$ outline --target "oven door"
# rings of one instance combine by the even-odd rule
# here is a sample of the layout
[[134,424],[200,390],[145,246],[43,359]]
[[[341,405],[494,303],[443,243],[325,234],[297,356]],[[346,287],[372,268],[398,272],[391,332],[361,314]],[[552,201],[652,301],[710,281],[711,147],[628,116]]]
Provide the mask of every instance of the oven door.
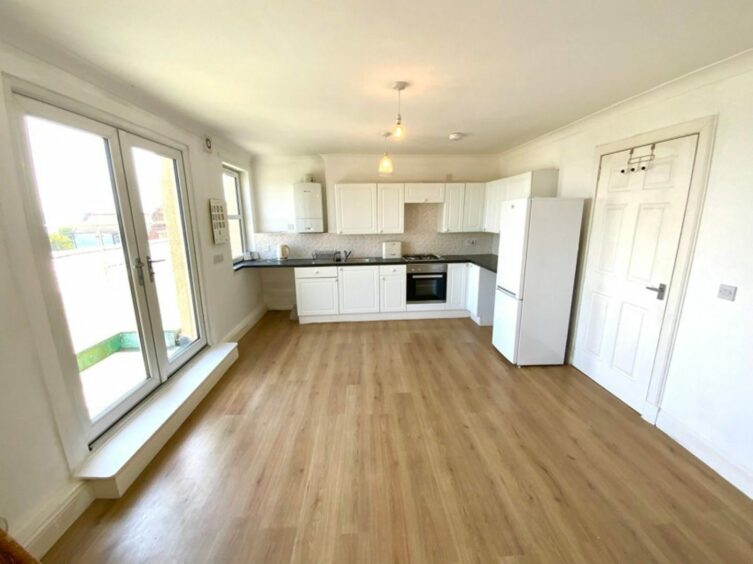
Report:
[[406,298],[408,303],[446,303],[446,296],[447,273],[437,273],[413,274],[409,273],[407,276],[407,294]]

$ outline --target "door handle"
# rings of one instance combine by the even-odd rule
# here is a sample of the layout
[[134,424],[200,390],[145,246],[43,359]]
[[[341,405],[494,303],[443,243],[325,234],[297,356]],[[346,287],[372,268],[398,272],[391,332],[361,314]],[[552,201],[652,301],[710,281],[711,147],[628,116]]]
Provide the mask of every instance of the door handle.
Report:
[[136,257],[134,261],[134,266],[137,270],[138,274],[138,281],[141,286],[144,286],[144,274],[143,269],[145,265],[140,257]]
[[497,285],[497,289],[510,297],[517,299],[517,295],[514,293],[506,289],[499,285]]
[[656,300],[664,300],[666,293],[667,285],[662,283],[656,287],[646,286],[646,289],[657,293]]
[[155,281],[154,280],[155,273],[153,268],[153,264],[156,263],[165,262],[165,259],[152,260],[150,256],[147,256],[147,262],[149,277],[151,282]]

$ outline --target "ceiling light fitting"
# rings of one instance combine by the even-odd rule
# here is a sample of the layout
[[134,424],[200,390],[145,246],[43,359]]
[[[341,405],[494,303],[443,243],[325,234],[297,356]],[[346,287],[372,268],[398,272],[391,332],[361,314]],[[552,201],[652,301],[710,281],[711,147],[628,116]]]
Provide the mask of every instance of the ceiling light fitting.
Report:
[[466,136],[466,134],[461,132],[453,132],[448,135],[449,140],[454,141],[458,141],[463,140]]
[[401,111],[401,92],[409,86],[409,83],[405,81],[397,81],[392,84],[392,88],[398,92],[398,112],[396,121],[391,133],[396,140],[402,140],[406,135],[405,127],[402,122]]
[[393,133],[386,131],[381,134],[385,140],[385,150],[384,154],[380,160],[378,170],[380,176],[390,176],[393,172],[393,165],[392,160],[388,153],[386,149],[386,144],[387,140]]

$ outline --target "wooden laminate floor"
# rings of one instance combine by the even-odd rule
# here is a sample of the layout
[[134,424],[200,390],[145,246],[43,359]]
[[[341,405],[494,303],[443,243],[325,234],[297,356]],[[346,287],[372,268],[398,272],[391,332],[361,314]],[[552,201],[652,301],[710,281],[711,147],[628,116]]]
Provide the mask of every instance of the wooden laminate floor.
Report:
[[96,501],[46,556],[45,562],[139,563],[248,562],[352,563],[431,562],[753,562],[753,503],[655,428],[572,367],[518,369],[506,363],[490,344],[490,329],[477,327],[467,319],[301,325],[287,320],[287,313],[270,313],[242,340],[239,360],[122,499]]

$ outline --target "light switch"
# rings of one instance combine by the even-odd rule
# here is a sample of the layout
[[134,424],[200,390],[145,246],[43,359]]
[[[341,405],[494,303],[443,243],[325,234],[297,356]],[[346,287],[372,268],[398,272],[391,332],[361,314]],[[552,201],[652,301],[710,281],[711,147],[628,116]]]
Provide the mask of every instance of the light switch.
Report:
[[736,286],[721,284],[719,287],[718,298],[730,301],[735,301],[736,296],[737,288]]

